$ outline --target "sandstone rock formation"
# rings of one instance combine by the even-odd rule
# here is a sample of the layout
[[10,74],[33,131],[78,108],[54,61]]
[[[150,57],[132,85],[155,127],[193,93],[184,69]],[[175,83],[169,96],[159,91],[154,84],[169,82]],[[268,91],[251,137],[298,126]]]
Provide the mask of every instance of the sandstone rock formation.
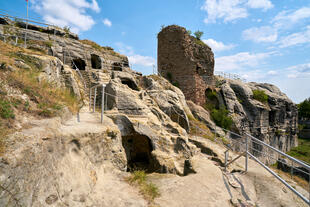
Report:
[[158,70],[161,75],[176,85],[178,85],[183,92],[187,100],[191,100],[200,105],[205,103],[205,91],[208,85],[212,83],[213,79],[214,63],[214,55],[210,47],[194,37],[190,36],[187,32],[185,28],[174,25],[163,28],[158,35]]
[[[52,46],[35,44],[53,56],[44,54],[36,55],[24,53],[20,54],[35,59],[35,65],[39,67],[39,81],[45,80],[60,88],[68,88],[81,99],[80,122],[71,113],[64,109],[59,117],[48,119],[38,119],[17,114],[12,125],[16,131],[8,136],[6,153],[0,157],[0,206],[139,206],[149,206],[134,188],[124,181],[130,171],[140,169],[154,173],[171,173],[171,180],[155,180],[160,186],[163,196],[155,202],[163,206],[188,206],[192,194],[197,206],[225,206],[246,204],[273,205],[278,202],[283,206],[293,206],[297,198],[290,192],[284,192],[272,178],[268,177],[270,195],[264,194],[261,186],[267,184],[256,180],[264,181],[266,174],[256,178],[252,171],[249,177],[245,176],[240,180],[247,186],[241,190],[232,190],[234,194],[230,194],[231,189],[225,190],[227,183],[226,175],[222,174],[223,156],[226,149],[203,138],[191,136],[188,132],[190,128],[189,117],[195,117],[202,122],[216,128],[209,115],[203,108],[185,99],[192,93],[199,104],[203,104],[206,84],[205,75],[209,77],[213,74],[213,54],[209,47],[196,43],[192,48],[189,44],[197,41],[182,29],[173,26],[169,29],[183,32],[180,38],[187,39],[182,44],[191,47],[186,57],[186,64],[193,72],[185,74],[194,76],[181,89],[191,83],[200,88],[184,95],[181,90],[159,76],[144,76],[130,69],[127,58],[107,50],[98,50],[73,38],[65,39],[59,36],[54,37]],[[225,80],[222,84],[218,98],[227,108],[233,116],[238,129],[245,125],[244,132],[258,133],[256,126],[260,127],[263,139],[286,150],[294,143],[294,128],[289,129],[289,124],[294,124],[295,112],[294,104],[287,99],[278,89],[270,85],[253,83],[247,84]],[[102,125],[99,113],[90,113],[85,105],[92,101],[88,95],[90,87],[96,84],[106,84],[105,90],[106,98],[105,111]],[[251,91],[254,87],[266,91],[270,98],[269,107],[252,99]],[[31,100],[27,95],[11,86],[5,86],[3,90],[9,96]],[[286,130],[290,135],[290,141],[285,139],[286,134],[282,134],[276,141],[272,141],[272,133],[277,133],[276,129]],[[28,33],[45,41],[50,41],[48,34],[33,30]],[[26,70],[30,66],[22,59],[16,58],[16,67],[20,70]],[[287,198],[285,202],[269,198],[273,192],[280,192],[273,195]],[[100,106],[102,95],[99,89],[95,103]],[[264,123],[271,113],[272,124],[266,127]],[[248,199],[244,198],[244,189],[251,193]],[[240,163],[230,169],[240,171]],[[237,103],[239,95],[244,104]],[[247,182],[242,181],[248,178],[255,181]],[[78,64],[81,71],[74,70]],[[251,163],[255,172],[256,163]],[[164,29],[159,36],[166,34]],[[304,206],[298,202],[295,206]],[[1,84],[5,84],[5,80],[1,80]],[[202,197],[211,198],[206,201]]]
[[[214,64],[214,57],[212,49],[196,38],[189,35],[185,28],[174,25],[163,28],[158,35],[158,68],[160,74],[173,83],[177,83],[184,94],[186,99],[194,102],[188,102],[195,118],[206,123],[214,132],[215,126],[207,111],[195,104],[202,106],[209,101],[206,95],[209,91],[217,93],[217,108],[222,107],[227,108],[234,122],[234,130],[238,133],[249,133],[267,143],[285,152],[297,145],[297,109],[295,104],[275,86],[268,84],[250,83],[246,83],[236,80],[231,80],[213,76]],[[263,103],[253,98],[253,90],[263,90],[268,96],[268,103]],[[262,149],[256,149],[259,153]]]
[[[263,83],[246,83],[236,80],[231,80],[225,79],[220,88],[219,97],[224,103],[231,115],[234,121],[234,123],[240,132],[246,132],[275,147],[285,152],[290,150],[292,147],[297,146],[297,115],[298,113],[296,105],[283,93],[274,85]],[[268,103],[263,103],[253,98],[253,90],[263,90],[268,97]]]

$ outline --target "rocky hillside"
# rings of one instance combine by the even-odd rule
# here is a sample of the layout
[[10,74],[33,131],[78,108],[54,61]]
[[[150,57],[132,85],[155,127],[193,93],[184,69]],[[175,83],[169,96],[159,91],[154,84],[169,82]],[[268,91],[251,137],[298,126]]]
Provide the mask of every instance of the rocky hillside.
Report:
[[[126,57],[109,51],[88,41],[81,42],[74,38],[57,36],[52,38],[46,32],[34,30],[30,33],[43,39],[27,49],[12,45],[14,41],[0,42],[0,120],[1,126],[0,187],[0,206],[146,206],[192,206],[230,206],[305,206],[290,191],[282,189],[282,185],[264,172],[256,173],[258,165],[250,161],[251,171],[243,176],[240,172],[243,161],[230,166],[229,171],[225,173],[223,167],[225,146],[220,143],[216,144],[210,141],[214,136],[205,124],[209,124],[211,129],[216,127],[211,119],[208,111],[192,102],[187,102],[182,91],[160,76],[144,76],[130,69]],[[242,117],[247,113],[254,120],[258,102],[252,98],[253,94],[245,94],[243,98],[256,106],[250,111],[244,107],[237,111],[233,93],[228,94],[229,89],[236,92],[229,80],[222,80],[215,99],[226,104],[229,111]],[[97,107],[94,113],[89,112],[89,104],[94,96],[89,93],[91,86],[106,84],[103,123],[100,123],[101,93],[95,101]],[[132,186],[128,179],[130,172],[141,170],[151,174],[147,176],[146,184],[139,189],[139,182]],[[160,197],[144,196],[159,189]],[[40,47],[45,41],[45,35],[53,44]],[[193,126],[197,126],[203,129],[203,134],[198,133]],[[272,93],[265,92],[271,97],[277,91],[272,87]],[[67,48],[59,53],[58,48]],[[280,110],[285,101],[279,103]],[[240,87],[248,90],[249,85]],[[79,111],[80,121],[76,119]],[[237,155],[231,154],[230,160]],[[192,197],[195,201],[189,202]],[[296,188],[300,187],[293,183]]]
[[[185,28],[175,25],[164,27],[158,35],[158,62],[159,72],[172,83],[178,83],[186,98],[203,107],[197,112],[197,108],[191,107],[196,113],[193,112],[197,119],[202,120],[207,124],[212,127],[212,121],[207,117],[211,115],[216,124],[222,127],[233,130],[239,134],[248,133],[273,146],[285,152],[297,145],[297,116],[298,118],[297,106],[283,93],[274,85],[263,83],[245,83],[240,80],[232,80],[214,76],[214,56],[211,48],[200,40],[190,35]],[[260,154],[261,149],[255,149],[255,153]],[[198,116],[202,113],[204,117]],[[277,160],[270,160],[271,163]]]

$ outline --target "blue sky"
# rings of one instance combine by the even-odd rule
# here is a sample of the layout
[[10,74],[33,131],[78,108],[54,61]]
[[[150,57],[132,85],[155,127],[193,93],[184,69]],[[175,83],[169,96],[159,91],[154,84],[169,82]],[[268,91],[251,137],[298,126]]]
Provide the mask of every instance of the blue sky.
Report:
[[[298,103],[310,96],[310,4],[309,0],[184,0],[81,0],[29,0],[29,17],[62,26],[70,26],[71,30],[79,34],[81,39],[90,39],[104,46],[111,46],[117,51],[128,56],[133,68],[145,74],[152,74],[152,65],[156,65],[157,51],[157,40],[156,36],[162,25],[178,24],[192,31],[200,30],[204,32],[202,39],[212,48],[215,54],[215,70],[239,75],[248,81],[265,82],[275,84],[295,102]],[[26,0],[0,0],[0,12],[7,12],[12,15],[26,16]]]

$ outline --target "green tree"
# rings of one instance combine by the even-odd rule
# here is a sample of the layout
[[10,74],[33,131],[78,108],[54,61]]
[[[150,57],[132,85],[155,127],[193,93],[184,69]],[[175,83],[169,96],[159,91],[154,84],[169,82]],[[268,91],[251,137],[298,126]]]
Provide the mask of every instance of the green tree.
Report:
[[298,105],[298,109],[299,117],[301,118],[310,119],[310,98],[306,99],[302,102],[299,104]]
[[194,34],[197,39],[200,40],[204,33],[201,31],[197,30]]
[[192,31],[191,30],[187,30],[187,32],[190,36],[192,33]]

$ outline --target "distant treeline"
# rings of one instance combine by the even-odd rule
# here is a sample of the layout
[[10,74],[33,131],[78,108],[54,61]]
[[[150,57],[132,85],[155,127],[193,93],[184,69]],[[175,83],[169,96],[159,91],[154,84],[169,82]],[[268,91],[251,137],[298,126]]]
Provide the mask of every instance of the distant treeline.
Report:
[[302,101],[299,105],[298,103],[298,114],[300,119],[305,119],[309,120],[310,118],[310,98],[305,99],[303,102]]

